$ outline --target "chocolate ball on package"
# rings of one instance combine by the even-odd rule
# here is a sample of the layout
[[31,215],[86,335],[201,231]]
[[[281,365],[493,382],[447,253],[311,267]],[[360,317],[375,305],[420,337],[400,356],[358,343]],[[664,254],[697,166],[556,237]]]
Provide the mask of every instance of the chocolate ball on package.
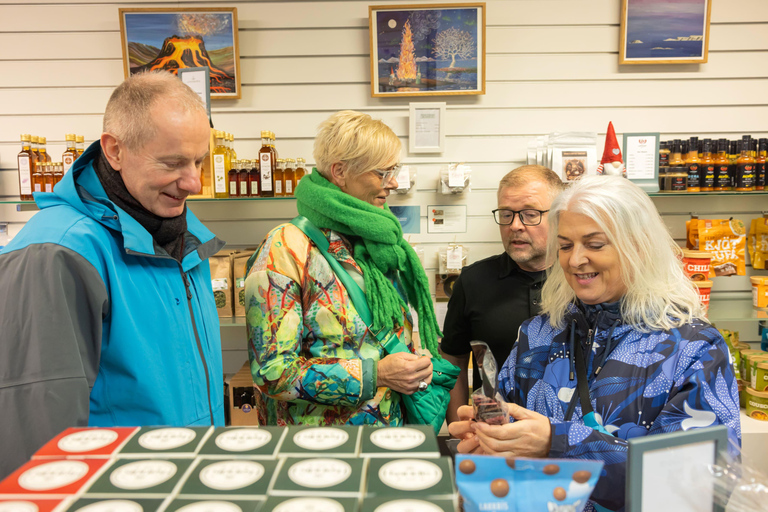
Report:
[[591,477],[591,472],[584,470],[581,470],[574,472],[573,477],[572,475],[573,480],[580,484],[586,483]]
[[490,487],[492,494],[497,497],[502,498],[508,494],[509,490],[509,483],[505,479],[499,478],[492,481]]
[[543,472],[547,475],[554,475],[558,473],[560,469],[558,465],[554,464],[549,464],[545,466],[544,465]]
[[558,487],[553,490],[553,495],[556,500],[561,501],[565,500],[566,496],[566,491],[563,487]]
[[471,474],[475,471],[476,467],[474,461],[467,459],[460,461],[459,468],[460,472],[464,474]]
[[507,457],[506,459],[506,463],[511,469],[515,469],[515,463],[516,465],[515,458],[513,457]]

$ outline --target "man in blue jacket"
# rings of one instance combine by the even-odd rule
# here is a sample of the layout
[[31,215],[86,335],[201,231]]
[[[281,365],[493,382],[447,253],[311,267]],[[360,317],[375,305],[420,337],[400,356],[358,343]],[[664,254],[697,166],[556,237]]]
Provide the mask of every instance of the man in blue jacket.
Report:
[[208,153],[209,123],[204,105],[194,92],[168,72],[132,75],[114,91],[105,109],[103,134],[76,161],[52,193],[35,193],[40,210],[0,254],[0,408],[1,412],[0,479],[26,461],[44,443],[69,426],[198,425],[223,425],[222,365],[219,328],[207,258],[224,246],[185,206],[186,197],[201,190],[200,168]]

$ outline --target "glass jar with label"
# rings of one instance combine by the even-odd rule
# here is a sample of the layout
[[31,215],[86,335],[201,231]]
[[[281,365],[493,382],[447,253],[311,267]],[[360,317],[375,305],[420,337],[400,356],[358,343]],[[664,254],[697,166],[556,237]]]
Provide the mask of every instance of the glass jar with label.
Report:
[[262,146],[259,152],[260,184],[259,191],[260,197],[275,197],[273,172],[275,168],[277,158],[275,148],[270,145],[270,131],[261,131],[262,142]]
[[216,140],[213,155],[213,160],[214,196],[216,198],[229,198],[228,183],[228,173],[231,167],[231,161],[229,157],[229,152],[226,147],[224,140],[224,133],[217,130],[214,135]]
[[249,197],[249,180],[250,160],[240,160],[240,164],[238,172],[238,188],[239,186],[238,195],[240,197]]
[[755,186],[755,159],[750,155],[751,139],[751,135],[744,135],[741,142],[741,150],[740,155],[737,161],[734,190],[741,191],[753,191]]
[[239,184],[240,160],[232,160],[231,167],[228,173],[228,187],[229,197],[238,197],[240,191]]
[[729,140],[722,138],[717,141],[717,153],[715,157],[715,179],[713,187],[713,191],[723,191],[730,190],[731,186],[730,181],[728,152]]
[[259,192],[260,178],[259,165],[257,158],[250,161],[250,166],[248,174],[249,190],[249,197],[257,197],[260,195]]
[[700,161],[698,155],[698,137],[691,137],[689,141],[688,150],[685,162],[688,172],[687,192],[701,192],[701,178]]
[[64,173],[68,172],[72,165],[75,159],[79,156],[76,147],[76,138],[75,134],[66,134],[65,137],[66,145],[66,149],[62,155],[62,160],[64,171]]
[[286,164],[285,165],[284,175],[285,195],[288,196],[293,196],[296,184],[295,179],[295,162],[293,158],[289,158],[285,160]]
[[275,197],[281,197],[285,196],[284,177],[284,160],[278,158],[276,161],[276,166],[274,172],[274,177]]
[[700,163],[701,181],[701,192],[714,191],[714,186],[716,170],[712,149],[712,142],[709,138],[702,141],[702,158]]

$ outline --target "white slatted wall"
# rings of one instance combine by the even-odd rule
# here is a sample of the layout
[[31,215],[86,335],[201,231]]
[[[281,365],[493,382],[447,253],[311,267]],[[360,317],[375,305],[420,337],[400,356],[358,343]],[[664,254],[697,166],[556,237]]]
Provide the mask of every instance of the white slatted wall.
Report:
[[[502,174],[524,162],[527,137],[558,131],[603,131],[611,120],[618,131],[661,131],[663,139],[692,136],[735,139],[743,133],[766,137],[768,120],[768,3],[764,0],[713,1],[709,64],[699,65],[618,66],[619,0],[489,0],[487,4],[487,95],[430,99],[448,102],[446,151],[443,155],[415,156],[404,154],[403,162],[418,166],[417,191],[407,196],[394,198],[390,203],[422,205],[422,234],[410,238],[426,245],[428,274],[436,273],[436,249],[455,240],[470,248],[470,262],[499,252],[498,231],[488,213],[495,203],[495,188]],[[357,109],[385,120],[408,146],[408,99],[370,98],[368,2],[353,0],[158,3],[106,3],[95,0],[50,0],[32,4],[0,0],[0,200],[11,200],[18,195],[16,160],[19,133],[46,135],[53,160],[61,159],[64,132],[82,133],[89,142],[99,136],[103,109],[111,91],[123,79],[118,7],[236,6],[238,10],[243,99],[213,103],[215,127],[234,133],[239,157],[254,155],[260,145],[258,134],[263,128],[275,131],[281,156],[304,156],[309,162],[316,125],[337,109]],[[296,207],[291,200],[247,203],[197,203],[191,207],[212,230],[235,247],[255,246],[270,228],[294,215]],[[746,222],[768,208],[768,194],[762,197],[654,198],[675,238],[683,240],[685,219],[691,211],[738,217]],[[467,204],[469,217],[467,234],[426,235],[427,204]],[[463,197],[447,198],[436,193],[439,167],[460,160],[473,167],[472,192]],[[242,331],[225,329],[225,365],[230,372],[244,359]],[[717,279],[714,295],[748,298],[747,278]],[[12,236],[33,213],[16,211],[13,205],[0,205],[0,222],[9,221]],[[399,4],[380,0],[374,4]]]

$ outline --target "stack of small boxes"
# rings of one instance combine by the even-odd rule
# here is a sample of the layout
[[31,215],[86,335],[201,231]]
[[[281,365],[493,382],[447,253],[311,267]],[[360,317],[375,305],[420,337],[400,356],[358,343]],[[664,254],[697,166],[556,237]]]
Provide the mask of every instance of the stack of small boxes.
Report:
[[0,509],[4,512],[273,512],[401,512],[407,510],[454,512],[458,504],[450,458],[440,456],[435,435],[430,426],[386,427],[359,427],[345,426],[323,427],[294,426],[288,427],[193,427],[179,428],[157,427],[92,429],[70,428],[49,442],[35,454],[31,460],[0,483]]

